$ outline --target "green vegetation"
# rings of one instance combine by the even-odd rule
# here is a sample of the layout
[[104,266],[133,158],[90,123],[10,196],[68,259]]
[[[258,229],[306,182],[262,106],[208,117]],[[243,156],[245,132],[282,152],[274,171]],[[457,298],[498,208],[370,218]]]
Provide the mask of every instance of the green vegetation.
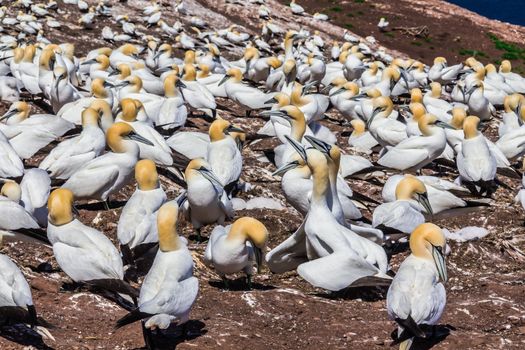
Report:
[[392,32],[385,32],[384,35],[392,38],[394,37],[394,33]]
[[330,11],[335,12],[341,12],[343,9],[342,8],[338,6],[333,6],[335,7],[330,8]]
[[347,13],[346,15],[347,17],[351,17],[351,18],[355,16],[351,13]]
[[488,58],[488,55],[482,51],[466,49],[460,49],[459,51],[459,55],[464,56],[481,57]]
[[359,15],[363,15],[364,13],[361,11],[357,11],[358,16]]
[[525,63],[525,49],[515,44],[506,42],[502,40],[495,35],[491,33],[487,33],[487,35],[494,44],[497,50],[504,51],[501,57],[504,59],[513,60],[523,60]]
[[418,41],[413,41],[412,40],[411,45],[417,46],[419,47],[423,45],[424,44]]
[[355,3],[365,3],[365,0],[354,0]]
[[345,27],[349,29],[353,28],[353,25],[349,23],[347,23],[346,22]]

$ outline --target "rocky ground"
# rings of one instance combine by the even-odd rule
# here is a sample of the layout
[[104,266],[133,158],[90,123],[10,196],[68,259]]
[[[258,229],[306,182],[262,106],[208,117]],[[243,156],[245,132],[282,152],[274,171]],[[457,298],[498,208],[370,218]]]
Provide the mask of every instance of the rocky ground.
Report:
[[[256,277],[253,290],[246,290],[242,279],[237,280],[229,290],[224,290],[217,276],[201,263],[205,244],[190,243],[196,265],[196,274],[200,282],[200,293],[192,312],[188,335],[182,339],[180,329],[173,329],[166,335],[159,337],[165,349],[269,349],[389,349],[395,324],[387,319],[385,304],[385,290],[358,289],[335,294],[313,288],[293,272],[275,276],[265,269]],[[447,285],[448,303],[438,332],[450,334],[419,346],[424,349],[496,349],[523,348],[525,343],[525,234],[523,209],[511,201],[519,186],[519,181],[502,178],[514,191],[501,188],[494,194],[490,207],[460,218],[432,218],[433,222],[452,231],[469,225],[486,227],[490,234],[481,240],[464,243],[450,242],[451,253],[448,259],[449,281]],[[84,289],[72,289],[65,274],[59,270],[50,249],[26,243],[4,245],[0,251],[12,257],[21,268],[31,285],[35,304],[43,318],[55,326],[51,331],[57,340],[43,342],[20,327],[0,329],[0,349],[139,349],[144,345],[139,324],[114,331],[113,324],[127,312],[108,296],[96,294]],[[240,195],[245,199],[259,196],[274,198],[285,206],[284,210],[259,209],[237,211],[236,216],[250,215],[260,220],[268,227],[270,234],[269,248],[274,247],[288,236],[301,222],[299,215],[285,203],[278,178],[272,177],[273,165],[259,161],[264,151],[275,146],[269,139],[248,144],[243,151],[245,165],[241,179],[251,184],[253,189]],[[209,21],[224,26],[239,20],[249,30],[255,30],[255,9],[226,4],[222,1],[194,0],[188,2]],[[80,212],[80,221],[101,230],[114,240],[121,206],[134,190],[133,183],[115,197],[114,209],[106,211],[97,206],[83,206]],[[74,41],[81,52],[97,46],[106,45],[98,36],[102,27],[111,23],[100,22],[92,32],[83,31],[75,24],[78,14],[71,6],[63,17],[71,30],[52,31],[48,39]],[[246,119],[241,111],[226,101],[218,101],[222,109],[220,115],[239,124],[251,134],[265,123],[257,117]],[[379,200],[382,186],[361,180],[349,180],[352,188]],[[331,113],[333,120],[324,123],[338,134],[339,143],[348,153],[346,127],[339,125],[339,114]],[[210,122],[194,116],[184,130],[206,130]],[[324,23],[320,28],[328,37],[340,37],[343,29]],[[162,177],[162,183],[171,199],[181,190],[168,179]],[[130,0],[129,13],[134,17],[146,2]],[[268,1],[279,13],[279,21],[284,21],[291,16],[274,1]],[[180,222],[181,234],[191,238],[193,234],[190,224]],[[407,253],[401,253],[392,258],[394,272]],[[311,24],[311,20],[302,18],[289,23],[295,27]],[[47,151],[43,151],[27,163],[35,166]],[[166,7],[166,14],[171,21],[175,15]],[[490,126],[489,135],[494,135],[495,123]],[[441,54],[445,46],[436,46],[435,50]],[[323,5],[328,1],[316,1],[317,6]],[[380,176],[379,183],[384,182],[387,176]],[[374,1],[377,6],[388,1]],[[455,173],[447,173],[447,178],[453,178]],[[392,47],[402,51],[394,41]],[[8,107],[2,103],[0,113]],[[400,19],[400,25],[410,25]],[[212,230],[208,226],[203,235]],[[124,4],[115,4],[123,9]]]

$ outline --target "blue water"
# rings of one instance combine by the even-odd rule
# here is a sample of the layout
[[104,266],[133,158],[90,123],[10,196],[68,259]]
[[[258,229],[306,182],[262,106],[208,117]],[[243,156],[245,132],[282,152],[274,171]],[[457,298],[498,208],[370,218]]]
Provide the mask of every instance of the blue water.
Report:
[[447,1],[472,11],[489,18],[511,23],[525,26],[525,0],[447,0]]

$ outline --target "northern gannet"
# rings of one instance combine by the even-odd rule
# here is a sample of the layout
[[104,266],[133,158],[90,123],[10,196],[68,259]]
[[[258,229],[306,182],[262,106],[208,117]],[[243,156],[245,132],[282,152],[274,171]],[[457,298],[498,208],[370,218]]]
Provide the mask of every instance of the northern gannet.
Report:
[[105,201],[109,198],[110,194],[119,190],[131,180],[133,170],[139,158],[139,148],[135,141],[151,145],[152,143],[135,132],[133,128],[128,124],[119,121],[109,128],[106,135],[106,141],[111,151],[86,163],[70,177],[62,187],[71,190],[77,199],[99,199]]
[[225,227],[219,225],[214,228],[210,235],[209,241],[204,254],[204,261],[213,267],[226,284],[227,282],[226,275],[232,274],[243,271],[247,277],[248,288],[251,288],[251,278],[254,272],[253,269],[255,265],[259,272],[264,258],[264,251],[269,234],[264,224],[254,218],[248,217],[243,217],[236,220],[232,225]]
[[435,325],[439,320],[444,310],[446,302],[446,293],[444,285],[447,281],[447,277],[445,253],[446,242],[444,234],[438,226],[430,223],[425,223],[418,226],[410,235],[410,243],[411,255],[403,261],[388,291],[386,303],[389,317],[398,323],[398,338],[401,343],[399,349],[406,350],[410,349],[414,337],[427,338],[426,332],[419,327],[423,324]]
[[162,330],[168,328],[173,321],[180,325],[188,321],[191,308],[197,297],[200,282],[193,275],[194,262],[187,246],[187,240],[178,236],[176,227],[178,214],[177,204],[168,202],[159,209],[157,220],[159,239],[159,248],[152,266],[145,278],[141,288],[138,303],[138,307],[116,322],[116,327],[119,328],[137,321],[142,320],[145,341],[148,348],[156,348],[150,331],[158,328]]

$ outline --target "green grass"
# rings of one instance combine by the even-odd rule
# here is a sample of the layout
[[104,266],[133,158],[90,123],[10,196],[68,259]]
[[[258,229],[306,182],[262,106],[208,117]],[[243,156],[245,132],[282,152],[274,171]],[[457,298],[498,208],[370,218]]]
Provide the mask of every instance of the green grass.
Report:
[[345,26],[346,28],[350,29],[354,27],[352,24],[348,23],[346,23]]
[[346,16],[352,18],[355,16],[351,13],[347,13]]
[[424,44],[418,41],[413,41],[412,40],[411,45],[417,46],[419,47],[423,45]]
[[354,0],[355,3],[365,3],[365,0]]
[[482,51],[466,49],[460,49],[459,51],[459,55],[464,56],[480,57],[484,57],[487,58],[488,56],[487,54]]
[[384,35],[392,38],[394,37],[394,33],[392,32],[385,32]]
[[504,59],[513,60],[525,60],[525,49],[515,44],[503,41],[495,35],[491,33],[487,33],[487,35],[494,44],[497,50],[504,51],[501,57]]
[[359,15],[363,15],[365,13],[361,11],[359,11],[355,12]]
[[338,6],[333,6],[335,7],[330,8],[330,11],[335,12],[342,12],[343,9],[342,8]]

